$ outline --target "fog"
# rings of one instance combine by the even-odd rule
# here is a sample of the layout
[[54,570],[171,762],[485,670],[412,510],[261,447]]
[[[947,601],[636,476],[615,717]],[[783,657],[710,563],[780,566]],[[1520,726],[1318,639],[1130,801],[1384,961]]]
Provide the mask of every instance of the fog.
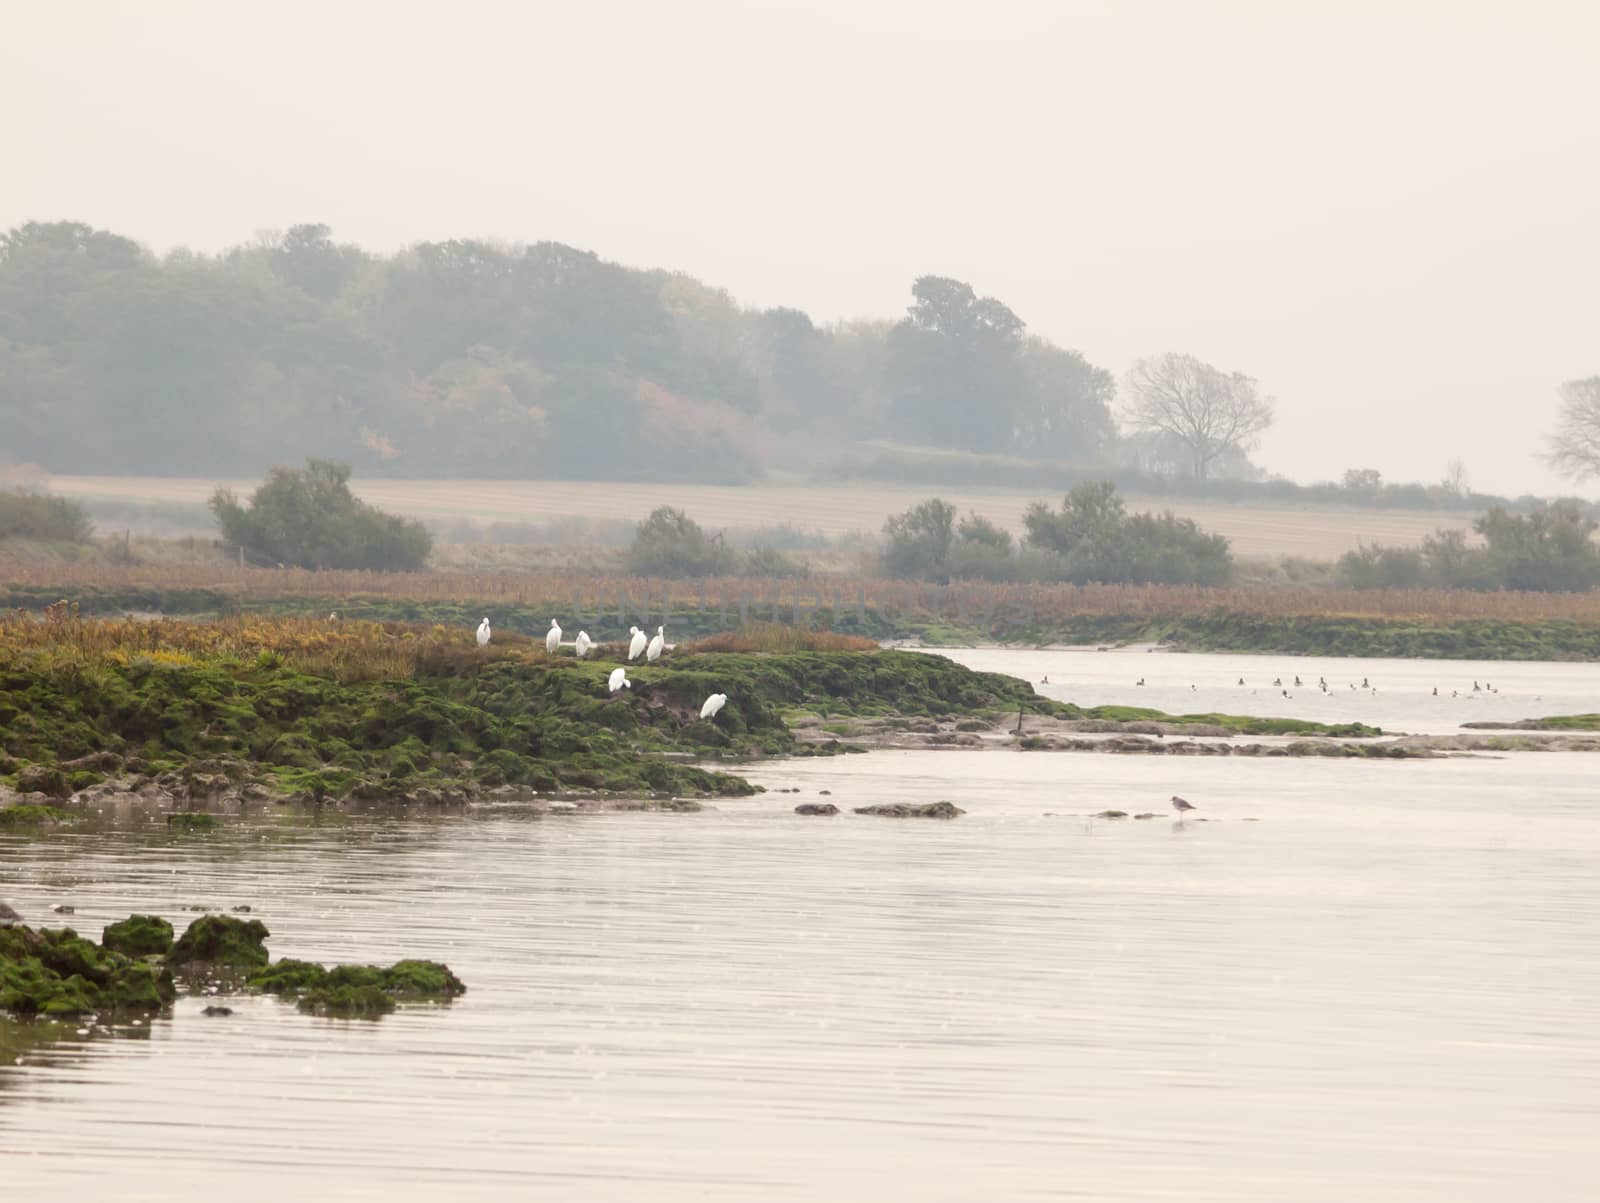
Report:
[[1593,115],[1600,110],[1600,14],[1579,4],[1347,3],[1318,12],[1270,3],[734,3],[535,6],[516,3],[166,3],[24,6],[13,11],[0,50],[0,102],[7,112],[0,226],[73,217],[151,244],[217,250],[265,229],[316,221],[376,251],[462,235],[567,242],[629,264],[681,269],[756,305],[797,305],[818,320],[903,313],[913,277],[939,272],[1006,301],[1033,330],[1120,374],[1136,356],[1178,349],[1256,377],[1280,405],[1257,461],[1303,481],[1372,466],[1389,478],[1435,480],[1459,456],[1475,488],[1512,493],[1562,487],[1540,460],[1560,381],[1600,371],[1600,162],[1593,153]]

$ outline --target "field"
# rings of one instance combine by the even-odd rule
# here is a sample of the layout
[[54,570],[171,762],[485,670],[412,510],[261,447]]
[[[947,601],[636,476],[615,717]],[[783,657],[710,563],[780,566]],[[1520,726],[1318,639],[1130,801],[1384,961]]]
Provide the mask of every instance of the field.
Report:
[[[749,486],[583,482],[399,480],[356,478],[352,483],[358,495],[381,508],[435,522],[536,523],[572,517],[595,521],[636,521],[660,504],[679,506],[708,528],[735,531],[786,525],[837,537],[855,532],[877,533],[885,518],[937,493],[964,511],[974,509],[1020,533],[1022,514],[1032,501],[1060,499],[1041,489],[937,488],[933,486],[772,484]],[[1235,554],[1249,558],[1289,556],[1328,561],[1365,543],[1414,544],[1437,528],[1468,528],[1471,517],[1458,512],[1327,507],[1239,505],[1129,496],[1131,510],[1170,509],[1230,538]],[[92,503],[195,506],[204,503],[218,483],[248,495],[257,481],[181,478],[56,476],[50,481],[54,493]]]

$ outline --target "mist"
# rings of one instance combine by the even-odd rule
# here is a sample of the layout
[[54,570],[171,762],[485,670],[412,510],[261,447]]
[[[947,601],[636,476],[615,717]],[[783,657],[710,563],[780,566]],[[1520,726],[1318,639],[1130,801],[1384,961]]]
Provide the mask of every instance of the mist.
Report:
[[909,280],[937,272],[1004,300],[1032,331],[1120,376],[1138,356],[1178,350],[1257,378],[1279,407],[1254,459],[1271,471],[1310,481],[1369,466],[1390,479],[1436,480],[1460,458],[1477,490],[1557,492],[1564,485],[1541,461],[1561,381],[1597,371],[1592,331],[1600,287],[1600,168],[1590,150],[1600,18],[1580,6],[1347,5],[1317,14],[1266,4],[878,4],[873,6],[711,3],[687,9],[627,2],[585,12],[477,2],[439,9],[384,4],[219,6],[176,2],[154,8],[26,9],[0,51],[0,103],[26,118],[9,123],[0,226],[72,218],[153,246],[213,251],[302,222],[326,222],[338,237],[381,253],[426,240],[468,237],[565,242],[629,265],[683,270],[753,307],[795,306],[817,321],[903,315]]

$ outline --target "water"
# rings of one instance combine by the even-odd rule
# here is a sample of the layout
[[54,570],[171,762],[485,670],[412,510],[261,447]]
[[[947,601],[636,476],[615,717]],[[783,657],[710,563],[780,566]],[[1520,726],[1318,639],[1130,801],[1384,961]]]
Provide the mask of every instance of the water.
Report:
[[[272,999],[232,997],[232,1018],[202,1018],[198,998],[114,1040],[0,1025],[22,1063],[0,1067],[0,1178],[16,1198],[145,1200],[188,1198],[687,1200],[1475,1200],[1592,1198],[1600,1120],[1600,879],[1592,759],[1576,753],[1381,763],[961,751],[895,752],[761,766],[757,781],[800,788],[694,815],[625,814],[541,819],[509,809],[452,818],[297,820],[271,814],[202,839],[177,839],[155,824],[0,841],[6,897],[32,918],[65,900],[86,933],[137,908],[187,922],[183,904],[253,905],[278,956],[383,961],[414,954],[448,960],[471,988],[454,1006],[406,1010],[376,1023],[313,1020]],[[952,798],[970,812],[952,823],[793,816],[791,807],[826,790],[837,804]],[[1173,791],[1186,794],[1212,822],[1090,820],[1099,809],[1158,810]],[[983,662],[1037,678],[1035,653],[982,653]],[[1569,666],[1523,666],[1549,697]],[[1178,671],[1203,659],[1147,656],[1136,663]],[[1380,662],[1383,681],[1426,665]]]

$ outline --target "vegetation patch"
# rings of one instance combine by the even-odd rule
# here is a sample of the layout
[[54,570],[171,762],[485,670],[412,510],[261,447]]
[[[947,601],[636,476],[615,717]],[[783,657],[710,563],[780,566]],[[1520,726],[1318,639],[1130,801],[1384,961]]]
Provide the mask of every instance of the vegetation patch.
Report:
[[94,944],[69,928],[36,930],[20,925],[0,929],[0,1013],[62,1017],[102,1012],[153,1010],[169,1005],[176,993],[170,973],[165,967]]
[[0,809],[0,827],[17,827],[47,825],[51,826],[76,822],[79,816],[51,805],[17,804]]
[[203,915],[193,921],[173,946],[167,958],[168,964],[174,966],[197,963],[219,968],[253,970],[266,965],[270,959],[264,944],[270,933],[260,920],[242,920],[231,916]]
[[104,949],[131,957],[166,956],[172,949],[174,941],[174,930],[170,922],[158,916],[143,914],[135,914],[122,921],[108,925],[103,930],[101,944]]
[[222,825],[222,821],[215,815],[192,812],[179,812],[166,815],[166,825],[171,829],[186,832],[203,832],[215,830]]
[[386,968],[364,965],[337,965],[330,969],[318,964],[296,960],[282,960],[251,976],[246,983],[248,989],[296,998],[299,1009],[310,1013],[343,1017],[376,1017],[394,1010],[397,1002],[442,1001],[464,994],[466,987],[445,964],[423,960],[404,960]]

